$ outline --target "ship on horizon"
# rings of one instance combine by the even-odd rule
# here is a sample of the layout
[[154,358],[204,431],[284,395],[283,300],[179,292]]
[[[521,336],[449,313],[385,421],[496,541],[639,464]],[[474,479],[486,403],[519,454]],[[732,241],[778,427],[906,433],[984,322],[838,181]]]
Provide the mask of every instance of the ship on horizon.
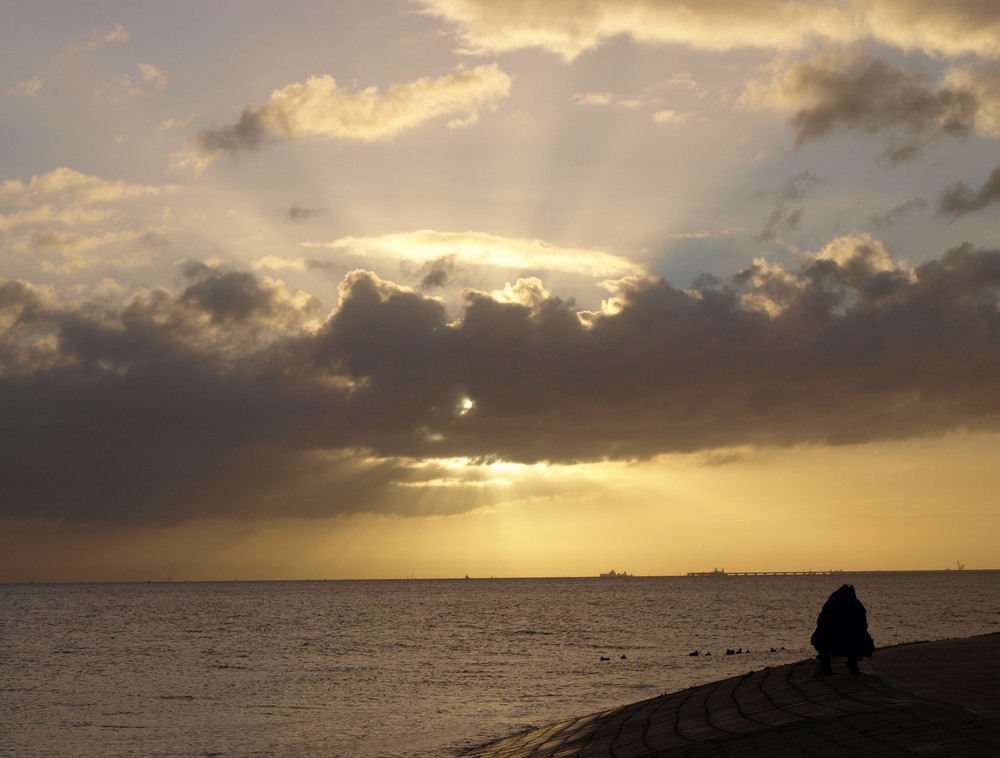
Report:
[[635,576],[626,572],[622,572],[620,573],[613,569],[611,571],[605,572],[599,574],[599,578],[631,578]]
[[695,572],[688,572],[686,576],[693,577],[725,577],[729,574],[723,569],[715,568],[711,571]]

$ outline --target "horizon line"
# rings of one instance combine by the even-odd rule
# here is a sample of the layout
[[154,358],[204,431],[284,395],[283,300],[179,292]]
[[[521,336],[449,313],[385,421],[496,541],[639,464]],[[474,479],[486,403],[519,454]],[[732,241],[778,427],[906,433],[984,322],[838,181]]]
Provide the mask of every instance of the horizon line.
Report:
[[[423,576],[369,577],[342,577],[256,578],[242,579],[237,577],[216,579],[196,578],[175,579],[171,577],[160,579],[88,579],[66,580],[0,580],[0,586],[39,585],[125,584],[250,583],[334,582],[461,581],[555,580],[570,579],[601,579],[600,574],[584,575],[489,576]],[[972,573],[1000,573],[1000,568],[963,569],[946,568],[942,569],[846,569],[814,571],[749,571],[721,572],[716,575],[734,579],[757,578],[776,578],[792,576],[819,576],[889,574]],[[654,579],[667,578],[700,579],[713,577],[713,571],[702,571],[677,574],[620,574],[614,578],[637,579]]]

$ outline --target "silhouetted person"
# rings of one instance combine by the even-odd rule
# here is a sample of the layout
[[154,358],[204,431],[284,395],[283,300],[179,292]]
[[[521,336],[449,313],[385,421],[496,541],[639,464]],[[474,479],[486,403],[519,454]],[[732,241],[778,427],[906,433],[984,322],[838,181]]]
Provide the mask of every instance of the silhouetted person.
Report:
[[857,598],[853,585],[845,585],[832,593],[824,605],[817,619],[817,627],[810,640],[818,653],[821,675],[831,675],[831,656],[847,658],[848,671],[852,674],[860,673],[857,662],[864,657],[870,658],[874,652],[874,643],[868,631],[866,609]]

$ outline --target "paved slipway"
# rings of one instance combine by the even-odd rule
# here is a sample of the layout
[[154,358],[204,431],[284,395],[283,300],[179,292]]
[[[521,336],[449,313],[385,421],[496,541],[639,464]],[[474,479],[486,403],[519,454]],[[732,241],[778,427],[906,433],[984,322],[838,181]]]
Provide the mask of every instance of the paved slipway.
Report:
[[475,758],[581,758],[595,756],[623,758],[690,756],[963,756],[1000,756],[1000,632],[963,639],[906,644],[878,650],[872,660],[861,662],[861,675],[848,675],[843,661],[834,660],[834,675],[820,678],[815,659],[769,668],[520,734],[469,752]]

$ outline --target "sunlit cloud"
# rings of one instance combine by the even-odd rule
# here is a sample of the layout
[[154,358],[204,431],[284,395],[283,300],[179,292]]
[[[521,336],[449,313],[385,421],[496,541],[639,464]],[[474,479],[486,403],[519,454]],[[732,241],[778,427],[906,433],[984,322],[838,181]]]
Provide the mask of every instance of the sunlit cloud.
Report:
[[574,104],[583,106],[600,107],[604,107],[614,104],[616,100],[615,96],[609,92],[589,92],[573,95],[571,99]]
[[531,0],[413,0],[424,12],[452,23],[465,53],[487,54],[537,47],[571,60],[622,35],[644,44],[672,44],[719,51],[750,47],[786,51],[802,50],[818,43],[848,44],[870,40],[908,51],[917,50],[933,55],[957,56],[971,53],[989,57],[1000,55],[1000,12],[994,4],[968,0],[944,4],[925,0],[856,0],[791,2],[787,0],[750,3],[740,0],[694,4],[677,0],[551,0],[542,4]]
[[621,98],[609,92],[587,92],[575,94],[571,98],[571,102],[577,105],[587,107],[611,107],[630,110],[634,110],[643,107],[644,103],[642,100],[635,98]]
[[36,75],[28,79],[19,82],[7,89],[6,93],[12,96],[16,95],[26,97],[34,97],[43,88],[43,80],[40,76]]
[[992,62],[955,67],[949,70],[945,78],[945,84],[958,90],[971,92],[975,98],[977,106],[974,118],[974,127],[976,132],[986,137],[1000,139],[1000,64]]
[[65,53],[92,52],[116,43],[127,42],[131,36],[122,24],[117,24],[111,30],[101,29],[94,29],[69,44],[65,50]]
[[0,214],[0,231],[54,223],[66,226],[91,225],[107,219],[114,215],[114,210],[107,206],[69,205],[60,209],[49,204],[44,204]]
[[284,270],[304,271],[313,267],[312,262],[304,258],[291,258],[273,255],[269,255],[258,259],[252,263],[252,267],[257,270],[271,270],[275,271]]
[[160,123],[157,127],[157,131],[162,132],[168,132],[173,130],[186,128],[198,117],[197,114],[192,114],[183,119],[168,119]]
[[432,230],[420,230],[414,232],[384,235],[377,237],[347,237],[324,243],[305,243],[303,247],[347,253],[358,257],[383,256],[414,262],[432,262],[446,256],[467,265],[485,265],[516,269],[560,271],[602,278],[623,276],[642,272],[642,267],[623,257],[599,249],[557,246],[537,239],[504,237],[478,232],[440,232]]
[[157,194],[164,191],[163,187],[129,184],[121,180],[107,180],[97,176],[88,175],[66,167],[60,167],[46,173],[33,176],[28,182],[17,180],[7,180],[0,184],[0,208],[10,207],[19,208],[35,207],[49,203],[57,203],[75,207],[114,202],[122,199]]
[[194,146],[175,157],[180,164],[202,167],[219,155],[234,155],[255,150],[270,142],[308,136],[330,139],[374,141],[390,138],[432,119],[448,117],[447,127],[458,128],[475,123],[481,111],[495,108],[498,102],[509,95],[511,80],[495,63],[468,68],[460,66],[452,73],[435,79],[427,77],[389,86],[384,93],[373,87],[358,91],[342,89],[331,76],[316,76],[273,92],[267,105],[246,107],[239,120],[228,126],[201,130]]
[[817,261],[831,261],[844,270],[861,269],[865,276],[882,272],[896,272],[902,274],[912,283],[913,270],[907,265],[893,260],[883,243],[868,234],[859,233],[835,238],[812,256]]
[[802,3],[780,2],[750,5],[734,0],[699,5],[653,0],[592,0],[583,4],[572,0],[552,0],[543,4],[527,0],[414,0],[427,13],[446,20],[455,25],[464,52],[476,54],[496,53],[538,46],[570,60],[618,36],[627,36],[640,43],[655,44],[681,44],[714,50],[724,50],[747,46],[798,49],[814,38],[848,40],[855,36],[854,22],[844,8],[830,3]]
[[692,72],[680,72],[658,83],[657,87],[668,88],[678,88],[695,90],[699,87]]
[[655,112],[652,116],[653,122],[657,124],[672,125],[678,125],[693,120],[705,120],[696,112],[691,111],[685,112],[681,112],[671,109],[665,109]]
[[134,201],[176,191],[177,187],[133,184],[85,174],[63,166],[43,174],[35,175],[29,181],[8,180],[0,184],[0,242],[9,256],[19,255],[23,261],[31,261],[43,271],[62,274],[78,272],[92,267],[103,259],[99,251],[116,250],[115,265],[130,268],[144,264],[145,258],[141,251],[160,234],[150,219],[124,214]]
[[134,97],[144,97],[162,90],[167,84],[167,77],[159,70],[150,64],[138,63],[140,74],[138,78],[125,74],[119,75],[100,87],[94,94],[95,99],[103,101],[115,102]]
[[959,56],[973,54],[989,58],[1000,56],[1000,7],[993,3],[970,0],[942,3],[930,0],[852,0],[849,6],[854,17],[858,20],[860,33],[907,51],[921,51],[929,55]]

